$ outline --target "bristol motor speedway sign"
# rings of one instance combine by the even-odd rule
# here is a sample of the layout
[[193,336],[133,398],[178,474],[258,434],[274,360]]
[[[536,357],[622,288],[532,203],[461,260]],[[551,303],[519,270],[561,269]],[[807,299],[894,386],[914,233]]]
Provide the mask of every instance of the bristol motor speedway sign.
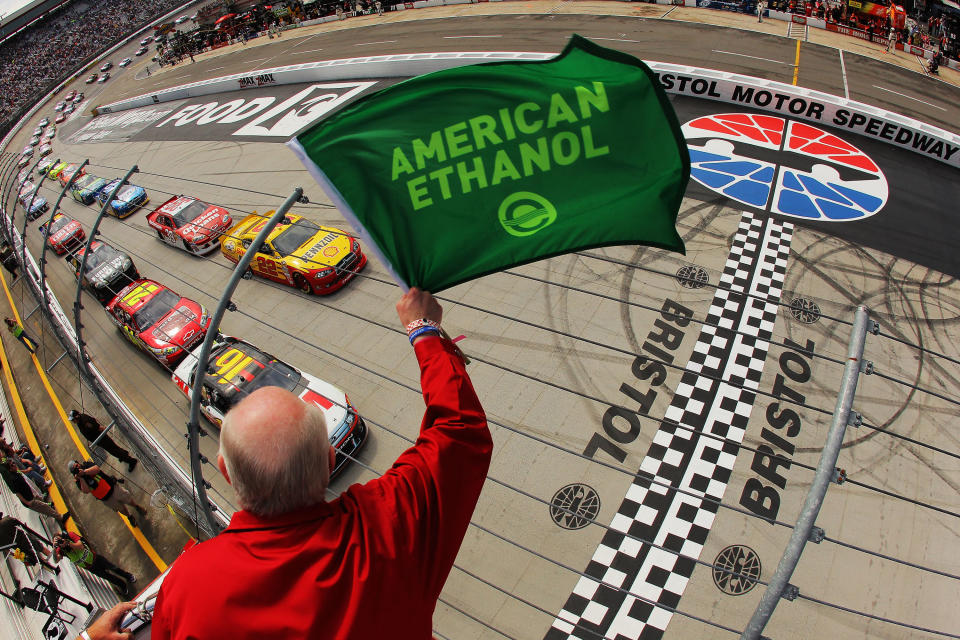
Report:
[[697,70],[693,73],[665,72],[653,67],[661,83],[668,93],[704,98],[741,105],[842,129],[898,146],[960,168],[960,137],[905,117],[852,101],[780,83],[745,78],[740,82],[731,73],[711,72],[712,78],[705,73],[709,70]]

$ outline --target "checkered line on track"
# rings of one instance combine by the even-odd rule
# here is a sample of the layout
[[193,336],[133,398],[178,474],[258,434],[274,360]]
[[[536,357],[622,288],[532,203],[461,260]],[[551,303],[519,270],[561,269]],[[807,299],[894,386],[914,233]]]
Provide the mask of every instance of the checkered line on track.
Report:
[[[786,271],[793,225],[773,219],[762,219],[744,211],[706,321],[668,409],[662,422],[631,486],[585,571],[590,578],[582,576],[546,635],[546,640],[604,638],[643,640],[661,639],[673,612],[658,605],[676,608],[706,541],[731,474],[751,414],[774,326]],[[654,541],[661,549],[639,542],[636,538]],[[701,432],[721,437],[725,440],[701,437]],[[679,493],[665,485],[683,488],[690,493]],[[680,423],[689,429],[677,429],[672,423]]]

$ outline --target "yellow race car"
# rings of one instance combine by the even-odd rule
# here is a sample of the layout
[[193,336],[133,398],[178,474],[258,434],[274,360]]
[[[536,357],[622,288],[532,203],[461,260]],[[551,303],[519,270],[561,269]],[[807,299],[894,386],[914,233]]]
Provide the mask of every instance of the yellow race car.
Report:
[[[288,214],[272,231],[250,263],[250,271],[265,278],[295,287],[308,294],[324,295],[337,291],[366,266],[367,260],[357,240],[342,230],[318,225],[300,216]],[[255,212],[245,218],[221,237],[221,251],[228,260],[237,263],[274,212],[270,211],[262,216]]]
[[64,169],[71,165],[70,163],[64,162],[60,162],[49,169],[48,173],[48,177],[53,178],[57,178]]

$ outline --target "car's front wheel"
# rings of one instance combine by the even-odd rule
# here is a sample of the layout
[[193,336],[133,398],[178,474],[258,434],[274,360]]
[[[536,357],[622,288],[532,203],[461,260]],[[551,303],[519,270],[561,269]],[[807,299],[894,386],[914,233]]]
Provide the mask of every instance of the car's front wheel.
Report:
[[297,273],[293,275],[293,281],[295,286],[301,291],[307,294],[312,294],[313,292],[312,287],[303,275]]

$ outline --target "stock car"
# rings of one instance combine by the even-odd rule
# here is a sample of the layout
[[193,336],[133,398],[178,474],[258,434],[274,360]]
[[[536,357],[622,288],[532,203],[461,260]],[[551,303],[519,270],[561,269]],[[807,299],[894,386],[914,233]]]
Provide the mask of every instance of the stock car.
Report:
[[108,61],[107,61],[100,67],[100,71],[105,73],[106,72],[110,70],[113,66],[112,62]]
[[[85,266],[82,283],[104,306],[130,283],[140,279],[140,274],[129,255],[99,240],[94,240],[91,245],[90,255]],[[86,250],[84,246],[76,252],[68,255],[67,260],[77,278],[81,279],[80,270],[83,256]]]
[[152,36],[145,36],[140,42],[141,47],[144,47],[152,42],[153,39]]
[[122,68],[126,67],[132,63],[132,59],[128,57],[121,60],[121,61],[118,66]]
[[90,205],[97,200],[97,196],[107,184],[107,180],[90,174],[86,174],[76,180],[71,189],[71,194],[74,200],[85,205]]
[[66,101],[61,101],[57,103],[56,104],[54,108],[56,112],[61,112],[66,103],[64,102]]
[[38,163],[36,170],[39,175],[43,175],[49,169],[54,165],[54,161],[48,158],[46,158]]
[[47,127],[50,123],[50,122],[49,118],[45,117],[38,123],[38,128],[42,128]]
[[97,75],[99,74],[93,73],[95,74],[91,74],[85,81],[85,84],[91,84],[97,81],[99,76]]
[[184,23],[190,18],[186,15],[184,15],[179,17],[174,21],[175,26]]
[[72,103],[70,103],[65,106],[63,113],[64,115],[68,115],[74,112],[76,106]]
[[40,217],[43,213],[49,211],[49,205],[44,196],[37,193],[39,187],[30,183],[26,183],[32,186],[28,189],[22,189],[19,197],[21,204],[25,211],[27,220],[30,221]]
[[49,155],[52,151],[52,146],[49,144],[43,144],[38,150],[39,155],[41,158]]
[[191,349],[202,341],[210,324],[211,320],[203,306],[192,300],[182,297],[164,285],[148,279],[142,279],[128,285],[107,305],[106,310],[111,318],[129,340],[165,366],[175,366]]
[[[219,427],[226,412],[252,391],[265,386],[278,386],[297,394],[303,401],[317,405],[325,414],[330,442],[337,450],[335,467],[332,475],[336,475],[350,458],[346,456],[354,457],[367,438],[367,427],[343,391],[312,375],[305,373],[240,339],[220,334],[213,343],[202,384],[200,395],[200,407],[204,417]],[[195,380],[199,351],[199,346],[181,362],[171,377],[189,399]]]
[[97,83],[105,83],[110,77],[110,73],[103,73],[97,81]]
[[44,136],[47,140],[51,140],[55,138],[56,132],[56,127],[57,126],[53,125],[47,131],[44,135]]
[[52,220],[39,226],[39,233],[46,237],[47,242],[57,255],[62,255],[68,251],[81,247],[85,237],[85,233],[80,223],[61,211],[57,211]]
[[48,171],[48,177],[53,178],[57,178],[64,169],[68,166],[68,162],[60,162],[52,166]]
[[62,113],[58,113],[55,119],[55,124],[59,124],[65,121],[66,119],[66,115],[61,112]]
[[[141,187],[127,183],[120,187],[105,211],[121,219],[132,214],[149,202],[146,191]],[[106,184],[96,195],[97,199],[101,204],[105,203],[120,180],[116,179]]]
[[135,56],[140,56],[144,55],[148,51],[147,47],[143,46],[135,52]]
[[229,229],[232,223],[232,218],[227,210],[215,205],[210,205],[192,197],[180,195],[172,197],[147,216],[147,224],[156,231],[159,239],[173,246],[181,248],[190,253],[202,255],[217,249],[220,237]]
[[72,102],[75,104],[82,102],[85,96],[84,92],[80,92],[73,98]]
[[27,156],[32,156],[34,152],[34,148],[32,146],[28,145],[27,144],[22,151],[22,155]]
[[[358,241],[347,233],[336,228],[320,226],[300,216],[288,215],[274,228],[250,264],[252,272],[268,279],[295,287],[305,293],[320,295],[333,293],[342,287],[366,266],[367,258],[362,252]],[[228,260],[237,263],[244,254],[254,238],[273,213],[273,211],[261,216],[254,213],[247,216],[221,239],[221,251]]]
[[77,94],[77,90],[70,90],[72,91],[68,92],[64,98],[65,103],[66,102],[71,101]]
[[40,142],[40,134],[35,134],[28,143],[28,145],[32,147],[36,147]]
[[81,168],[81,164],[77,163],[71,163],[62,169],[56,176],[62,186],[65,186],[70,180],[74,173],[78,172],[78,179],[84,175],[85,175],[85,170]]
[[33,132],[33,137],[38,137],[42,135],[43,133],[44,127],[42,126],[37,126]]
[[17,163],[18,168],[26,167],[31,161],[30,155],[23,155]]

